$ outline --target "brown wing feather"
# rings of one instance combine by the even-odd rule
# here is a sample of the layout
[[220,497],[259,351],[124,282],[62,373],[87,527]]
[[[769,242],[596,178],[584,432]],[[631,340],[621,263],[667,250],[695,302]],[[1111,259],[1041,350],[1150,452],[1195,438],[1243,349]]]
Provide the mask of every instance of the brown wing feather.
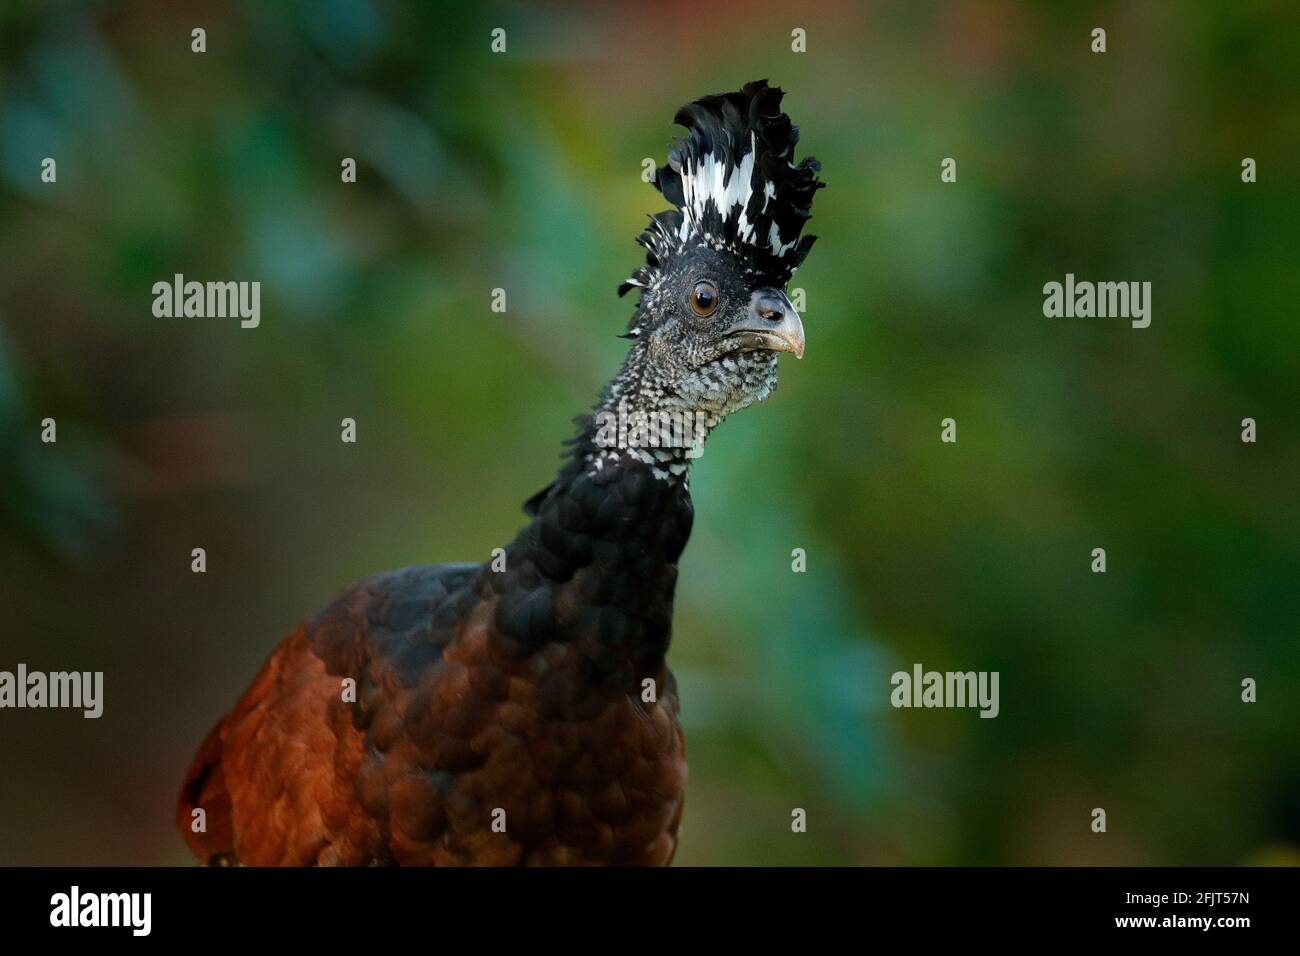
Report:
[[[658,683],[664,689],[657,704],[643,708],[636,697],[588,691],[580,643],[558,643],[524,654],[493,636],[494,596],[480,599],[470,586],[473,568],[415,568],[361,582],[281,643],[240,700],[202,745],[181,795],[177,821],[198,859],[228,858],[249,865],[424,865],[615,862],[664,864],[673,856],[685,770],[675,688],[665,667]],[[196,806],[207,812],[207,833],[193,833],[188,823]],[[345,677],[356,679],[355,703],[343,700]]]

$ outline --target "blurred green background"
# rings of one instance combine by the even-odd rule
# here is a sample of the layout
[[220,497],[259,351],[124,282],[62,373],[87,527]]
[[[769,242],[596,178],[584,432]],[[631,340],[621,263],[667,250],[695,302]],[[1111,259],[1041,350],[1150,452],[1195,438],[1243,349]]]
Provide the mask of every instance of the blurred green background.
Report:
[[[680,680],[691,772],[679,864],[1227,864],[1294,860],[1300,839],[1300,178],[1300,17],[1292,3],[692,3],[462,6],[362,1],[157,3],[5,3],[0,9],[0,668],[105,670],[106,714],[96,722],[72,712],[0,711],[0,864],[188,862],[171,820],[176,791],[196,746],[283,634],[354,578],[408,564],[484,558],[521,523],[520,504],[555,473],[561,441],[619,363],[629,306],[613,290],[642,257],[632,238],[663,201],[639,177],[644,156],[663,160],[677,106],[767,76],[826,169],[812,228],[822,240],[792,285],[806,290],[807,358],[783,363],[779,395],[721,428],[693,473],[696,527],[682,564],[671,664]],[[929,668],[1001,672],[1001,716],[889,708],[889,674],[919,661]],[[1043,317],[1041,286],[1069,271],[1081,278],[1153,282],[1153,323]],[[151,285],[174,275],[262,282],[262,323],[153,317]],[[1107,27],[1109,53],[1089,52],[1092,27]],[[1109,573],[1090,574],[1091,548],[1107,548]],[[939,443],[940,419],[958,420],[958,444]],[[809,811],[808,834],[790,833],[791,807]],[[1089,832],[1091,808],[1107,808],[1109,833]],[[342,417],[358,420],[357,445],[338,441]],[[359,182],[340,183],[342,157],[358,159]],[[1259,703],[1240,703],[1244,676],[1259,680]],[[939,162],[957,158],[958,183],[940,184]],[[1243,156],[1258,160],[1259,183],[1240,182]],[[39,182],[43,157],[57,158],[57,184]],[[489,32],[506,28],[507,54],[490,54]],[[1259,421],[1258,444],[1239,441],[1245,416]],[[44,417],[58,420],[57,445],[39,442]],[[207,54],[189,52],[193,27],[207,29]],[[793,547],[807,549],[808,573],[790,573]],[[208,574],[189,572],[196,546],[208,551]],[[790,52],[792,28],[807,30],[807,53]],[[505,315],[488,308],[495,287],[509,292]]]

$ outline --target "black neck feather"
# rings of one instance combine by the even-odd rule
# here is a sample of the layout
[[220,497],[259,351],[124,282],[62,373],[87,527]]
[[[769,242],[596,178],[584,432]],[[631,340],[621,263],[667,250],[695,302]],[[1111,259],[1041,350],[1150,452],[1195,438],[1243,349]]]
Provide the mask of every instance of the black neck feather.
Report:
[[486,566],[479,584],[496,595],[495,630],[510,650],[527,654],[552,641],[576,644],[591,682],[633,691],[644,678],[659,675],[669,643],[677,562],[691,531],[693,511],[685,478],[657,478],[651,466],[625,454],[594,468],[596,429],[590,415],[578,420],[579,433],[569,444],[569,458],[555,481],[525,505],[532,518],[506,549],[504,571]]

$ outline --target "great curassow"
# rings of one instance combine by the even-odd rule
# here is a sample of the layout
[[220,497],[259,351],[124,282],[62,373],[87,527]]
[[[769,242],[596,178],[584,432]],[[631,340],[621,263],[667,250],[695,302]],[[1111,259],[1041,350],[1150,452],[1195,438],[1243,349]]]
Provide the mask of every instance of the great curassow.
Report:
[[708,431],[728,415],[768,396],[777,385],[777,353],[804,353],[803,325],[783,290],[816,238],[800,235],[820,183],[815,159],[793,162],[798,130],[780,108],[782,91],[758,80],[737,92],[705,97],[680,109],[674,120],[685,128],[654,183],[674,208],[653,216],[639,239],[647,258],[618,291],[641,290],[629,327],[630,351],[591,415],[582,417],[559,476],[524,506],[531,519],[494,562],[409,568],[364,579],[284,639],[238,702],[203,741],[183,786],[176,820],[193,853],[203,862],[246,865],[667,864],[675,852],[686,770],[675,680],[666,666],[677,566],[693,521],[687,469]]

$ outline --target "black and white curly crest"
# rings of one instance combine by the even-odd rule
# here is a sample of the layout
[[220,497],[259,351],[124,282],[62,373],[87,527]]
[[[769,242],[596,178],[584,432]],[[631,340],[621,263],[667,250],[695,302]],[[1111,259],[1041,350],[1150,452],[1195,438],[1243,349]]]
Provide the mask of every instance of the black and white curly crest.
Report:
[[811,249],[816,236],[800,236],[805,221],[810,218],[814,193],[825,184],[816,177],[821,165],[810,156],[795,164],[792,159],[800,131],[780,109],[783,91],[760,80],[746,84],[741,91],[707,96],[679,109],[673,121],[689,131],[670,148],[667,165],[658,168],[654,185],[677,208],[651,216],[650,226],[636,240],[647,249],[646,263],[618,288],[620,296],[633,288],[651,288],[674,256],[695,243],[730,250],[740,258],[748,272],[773,285],[784,286]]

